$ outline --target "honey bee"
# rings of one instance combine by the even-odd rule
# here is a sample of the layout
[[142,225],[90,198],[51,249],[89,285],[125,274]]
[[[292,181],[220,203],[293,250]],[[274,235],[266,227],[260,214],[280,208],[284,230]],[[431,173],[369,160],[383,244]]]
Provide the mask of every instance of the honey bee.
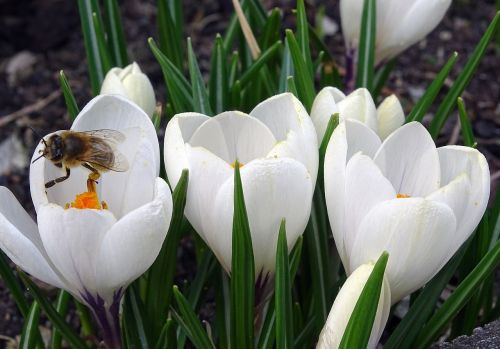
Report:
[[116,149],[116,145],[124,141],[125,137],[121,132],[109,129],[96,130],[79,132],[68,130],[59,131],[53,134],[46,140],[42,138],[42,141],[45,147],[39,151],[41,155],[32,162],[34,162],[43,157],[49,160],[56,166],[65,170],[65,175],[54,179],[44,184],[45,188],[49,188],[68,179],[70,175],[70,169],[81,166],[91,171],[88,181],[94,183],[100,178],[101,172],[112,171],[123,172],[128,170],[128,162],[124,155]]

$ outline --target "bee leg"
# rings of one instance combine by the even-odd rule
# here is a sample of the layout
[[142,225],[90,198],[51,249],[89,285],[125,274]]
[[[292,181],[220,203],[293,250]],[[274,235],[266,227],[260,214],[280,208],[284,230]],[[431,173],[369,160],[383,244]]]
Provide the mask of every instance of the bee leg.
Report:
[[66,171],[66,175],[55,179],[50,181],[46,183],[45,184],[45,188],[49,188],[53,186],[58,183],[62,182],[67,179],[69,178],[70,174],[70,168],[66,167],[65,169]]
[[91,172],[88,177],[87,182],[87,188],[88,192],[96,192],[96,187],[97,181],[100,177],[100,175],[99,171],[87,163],[83,163],[82,166],[90,170]]

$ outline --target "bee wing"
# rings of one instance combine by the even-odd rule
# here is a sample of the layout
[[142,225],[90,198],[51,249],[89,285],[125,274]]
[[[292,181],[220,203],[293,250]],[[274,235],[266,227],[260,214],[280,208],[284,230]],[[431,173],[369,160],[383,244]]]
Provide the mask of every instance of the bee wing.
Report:
[[[109,170],[119,172],[124,172],[128,170],[129,166],[127,159],[116,147],[116,145],[106,139],[98,137],[91,136],[89,144],[91,145],[87,150],[78,160]],[[106,130],[98,130],[102,132]]]
[[121,132],[116,130],[108,129],[98,129],[100,130],[95,130],[85,131],[79,132],[91,137],[99,138],[109,143],[120,143],[124,142],[125,138],[125,135]]

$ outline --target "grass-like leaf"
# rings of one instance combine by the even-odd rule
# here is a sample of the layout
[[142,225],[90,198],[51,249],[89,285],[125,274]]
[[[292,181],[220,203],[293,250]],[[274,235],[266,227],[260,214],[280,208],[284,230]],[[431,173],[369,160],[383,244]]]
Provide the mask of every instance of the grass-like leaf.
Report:
[[181,226],[183,221],[189,175],[187,170],[183,170],[182,174],[173,193],[173,209],[171,221],[166,238],[163,243],[160,253],[148,272],[148,280],[146,296],[146,305],[147,313],[152,325],[152,337],[157,338],[161,330],[161,326],[165,323],[170,303],[172,287],[176,268],[178,244],[182,234]]
[[274,8],[270,13],[265,23],[264,27],[260,36],[258,40],[259,45],[264,51],[268,48],[274,43],[280,39],[281,19],[281,12],[279,8]]
[[339,123],[339,113],[336,113],[331,116],[326,129],[325,133],[320,146],[319,153],[319,167],[317,184],[322,188],[324,187],[324,161],[327,147],[329,143],[331,137],[335,129]]
[[4,284],[9,290],[23,318],[26,318],[28,315],[30,307],[29,307],[22,288],[17,279],[14,273],[8,263],[4,253],[0,249],[0,275]]
[[125,293],[123,305],[122,324],[125,333],[126,341],[129,347],[133,347],[139,349],[147,349],[151,348],[152,338],[156,338],[151,333],[151,328],[149,320],[146,316],[144,304],[142,302],[136,289],[138,289],[138,285],[139,279],[136,282],[129,286]]
[[258,59],[245,71],[239,79],[242,87],[244,87],[258,77],[259,72],[270,59],[274,57],[274,55],[278,53],[279,49],[282,45],[281,41],[276,41],[272,46],[262,53]]
[[191,40],[190,38],[187,39],[188,55],[188,63],[189,69],[192,88],[193,104],[193,111],[201,113],[207,115],[213,115],[203,77],[200,71],[198,63],[194,52],[192,46]]
[[222,39],[220,35],[217,35],[214,45],[211,62],[210,78],[209,83],[209,96],[212,108],[216,114],[222,113],[223,111],[227,110],[229,102],[228,72],[227,69],[226,54],[224,48]]
[[21,335],[21,340],[18,348],[22,349],[43,348],[43,342],[38,329],[40,313],[41,309],[39,305],[36,301],[33,301],[31,306],[27,317],[24,321],[23,327]]
[[236,161],[234,167],[234,211],[233,220],[232,243],[231,284],[231,335],[232,347],[242,349],[253,349],[254,345],[254,308],[255,286],[255,270],[253,250],[251,235],[244,197],[238,161]]
[[289,48],[288,41],[285,41],[284,49],[283,49],[279,82],[278,92],[281,93],[289,91],[288,86],[288,78],[294,74],[294,70],[293,63],[290,52]]
[[307,16],[305,8],[304,0],[297,0],[297,29],[296,36],[302,55],[307,67],[309,68],[309,72],[310,76],[314,76],[314,73],[312,59],[310,48],[309,33],[309,25],[307,20]]
[[172,7],[175,7],[176,11],[180,11],[181,4],[170,4],[173,2],[178,2],[174,0],[157,0],[158,12],[158,24],[159,40],[161,51],[172,63],[176,68],[182,71],[183,67],[182,52],[182,44],[183,40],[181,32],[179,33],[178,28],[183,23],[176,24],[175,20],[182,21],[182,17],[176,18],[177,13],[172,11]]
[[111,55],[115,66],[123,67],[128,64],[128,57],[126,43],[121,18],[119,6],[117,0],[108,0],[104,1],[105,15],[105,20]]
[[457,100],[457,104],[459,113],[459,117],[465,146],[476,148],[477,144],[474,137],[470,120],[467,113],[463,99],[460,96]]
[[99,52],[101,59],[103,71],[104,76],[113,66],[111,59],[111,56],[108,50],[107,44],[104,31],[98,16],[95,12],[92,15],[93,24],[97,41]]
[[291,281],[286,233],[285,220],[282,220],[280,227],[278,238],[276,256],[275,292],[276,330],[276,348],[283,349],[292,347],[294,338],[293,333],[293,319],[292,306]]
[[[56,310],[62,317],[66,316],[71,298],[72,298],[68,292],[64,290],[60,290],[58,296],[56,303]],[[51,349],[60,349],[62,345],[62,338],[61,334],[57,328],[55,328],[52,333],[51,344]]]
[[498,241],[493,249],[488,252],[474,269],[460,284],[440,308],[436,312],[425,326],[420,331],[418,337],[418,342],[415,347],[419,349],[427,348],[439,335],[448,322],[466,305],[470,298],[474,295],[482,281],[491,274],[500,263],[500,241]]
[[406,117],[406,122],[416,121],[421,122],[440,91],[446,79],[449,75],[451,70],[457,61],[458,53],[454,52],[440,71],[429,87],[426,90],[424,94],[413,108],[410,114]]
[[36,284],[23,272],[19,270],[19,275],[33,297],[47,316],[53,325],[59,330],[61,334],[67,342],[72,348],[81,349],[86,349],[88,348],[84,341],[76,334],[70,325],[66,323],[64,319],[57,311],[43,294]]
[[373,92],[373,80],[374,76],[375,54],[376,28],[376,0],[364,0],[358,50],[358,61],[356,75],[356,87],[365,87],[371,92]]
[[79,112],[79,109],[74,96],[72,90],[66,77],[62,69],[59,74],[59,78],[60,86],[64,96],[65,102],[71,121],[74,121]]
[[396,64],[397,60],[396,58],[393,59],[389,61],[389,62],[378,69],[374,77],[373,89],[372,94],[373,99],[376,101],[389,77],[392,71]]
[[193,343],[196,348],[205,349],[215,348],[214,347],[197,317],[194,311],[189,303],[176,286],[173,286],[173,294],[179,309],[179,314],[174,310],[172,310],[172,315]]
[[385,270],[389,256],[385,251],[378,260],[373,269],[357,301],[345,330],[339,347],[340,349],[359,348],[366,348],[369,342],[370,336],[377,310],[380,296],[383,285],[383,281]]
[[445,123],[449,115],[455,106],[456,100],[463,92],[471,80],[487,48],[489,43],[496,33],[497,27],[500,20],[500,12],[497,12],[491,23],[472,54],[464,68],[456,80],[436,112],[435,116],[431,123],[429,130],[433,138],[436,139]]

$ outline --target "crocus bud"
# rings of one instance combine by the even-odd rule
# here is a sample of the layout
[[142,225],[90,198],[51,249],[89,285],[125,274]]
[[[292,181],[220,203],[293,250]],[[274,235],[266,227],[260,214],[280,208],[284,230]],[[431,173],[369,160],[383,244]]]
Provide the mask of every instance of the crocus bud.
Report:
[[[451,3],[451,0],[378,0],[376,11],[376,51],[375,55],[377,64],[388,60],[396,56],[410,46],[418,42],[431,32],[440,22]],[[354,52],[358,49],[361,22],[363,7],[363,0],[340,0],[340,9],[342,29],[348,50]]]
[[[343,335],[358,299],[374,267],[373,263],[368,263],[360,266],[350,275],[339,292],[332,307],[325,325],[321,332],[316,349],[331,349],[338,348],[342,339]],[[388,319],[391,303],[391,295],[389,285],[387,281],[384,277],[376,314],[367,348],[375,348],[381,336]]]
[[151,117],[155,111],[156,101],[153,87],[149,79],[141,70],[138,64],[134,62],[126,67],[122,68],[115,67],[108,72],[102,84],[100,94],[118,94],[126,97],[140,107]]

